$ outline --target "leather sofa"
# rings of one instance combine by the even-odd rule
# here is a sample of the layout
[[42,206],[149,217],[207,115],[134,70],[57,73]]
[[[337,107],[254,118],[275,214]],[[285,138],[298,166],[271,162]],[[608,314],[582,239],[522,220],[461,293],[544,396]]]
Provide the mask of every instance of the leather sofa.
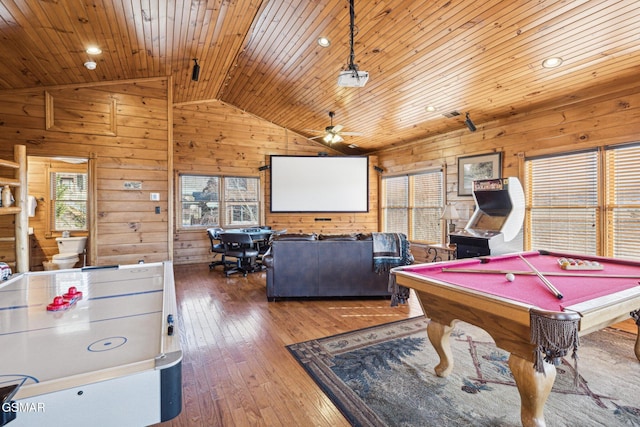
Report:
[[280,298],[347,297],[390,297],[387,272],[379,274],[374,271],[373,262],[373,243],[370,235],[318,235],[313,234],[301,235],[289,235],[285,234],[275,237],[271,244],[270,253],[263,258],[263,263],[267,268],[267,297],[270,302]]

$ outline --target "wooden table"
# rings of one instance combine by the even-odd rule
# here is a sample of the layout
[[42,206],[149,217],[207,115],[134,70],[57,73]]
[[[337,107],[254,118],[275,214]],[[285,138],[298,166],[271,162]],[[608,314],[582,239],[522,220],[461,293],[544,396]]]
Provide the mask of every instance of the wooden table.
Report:
[[455,259],[456,244],[430,244],[426,246],[426,256],[427,262],[433,262],[444,261],[442,254],[446,254],[446,261],[453,260]]

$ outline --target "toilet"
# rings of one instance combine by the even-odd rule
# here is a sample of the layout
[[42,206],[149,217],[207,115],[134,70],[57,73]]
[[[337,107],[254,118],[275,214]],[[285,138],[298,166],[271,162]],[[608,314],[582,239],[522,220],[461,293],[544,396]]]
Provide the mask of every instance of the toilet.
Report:
[[79,261],[79,254],[83,254],[87,237],[83,236],[84,237],[58,237],[56,240],[58,247],[59,253],[53,256],[52,261],[56,266],[57,269],[69,269],[74,267]]

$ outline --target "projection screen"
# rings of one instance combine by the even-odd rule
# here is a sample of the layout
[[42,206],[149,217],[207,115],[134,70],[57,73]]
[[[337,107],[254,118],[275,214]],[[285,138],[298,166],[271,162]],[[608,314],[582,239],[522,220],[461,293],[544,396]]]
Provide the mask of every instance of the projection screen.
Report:
[[368,156],[338,156],[334,157],[324,156],[279,156],[273,155],[270,160],[271,182],[271,212],[368,212],[369,205],[368,188]]

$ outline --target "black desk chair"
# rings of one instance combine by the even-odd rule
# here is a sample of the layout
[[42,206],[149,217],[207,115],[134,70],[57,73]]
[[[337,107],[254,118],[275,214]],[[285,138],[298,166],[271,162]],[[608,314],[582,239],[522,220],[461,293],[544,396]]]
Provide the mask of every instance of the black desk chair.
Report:
[[230,274],[241,273],[246,277],[249,272],[260,271],[261,267],[256,265],[256,259],[258,255],[258,250],[254,248],[253,240],[249,234],[245,233],[222,232],[219,236],[225,248],[225,257],[232,257],[236,258],[236,262],[235,266],[229,268],[225,267],[225,274],[228,278]]
[[[220,239],[219,234],[225,231],[221,228],[210,228],[206,230],[211,243],[211,249],[210,249],[214,256],[213,261],[209,265],[209,269],[213,270],[216,266],[221,265],[225,268],[236,263],[231,261],[227,261],[225,255],[225,246]],[[220,260],[216,260],[216,256],[220,255]]]
[[261,252],[261,257],[263,258],[268,255],[270,255],[271,249],[271,245],[274,239],[283,234],[287,234],[287,229],[284,229],[280,230],[273,230],[269,236],[268,240],[266,244],[266,249],[262,254]]

